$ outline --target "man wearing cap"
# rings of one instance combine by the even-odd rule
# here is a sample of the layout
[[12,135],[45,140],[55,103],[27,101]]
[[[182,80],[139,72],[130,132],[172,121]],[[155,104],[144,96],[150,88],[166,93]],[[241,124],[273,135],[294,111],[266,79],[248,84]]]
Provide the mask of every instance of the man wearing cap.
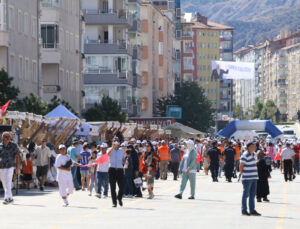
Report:
[[283,149],[281,155],[281,168],[283,165],[284,173],[284,178],[287,183],[288,180],[291,181],[293,180],[293,168],[295,156],[295,154],[294,150],[290,147],[290,143],[288,141],[286,144],[286,148]]
[[207,153],[210,168],[211,172],[211,177],[212,175],[213,182],[218,182],[218,175],[219,165],[219,161],[221,157],[221,152],[219,148],[217,147],[218,143],[217,141],[213,141],[212,144],[212,148],[209,149]]
[[[67,153],[70,157],[72,161],[77,163],[81,158],[80,156],[77,148],[79,143],[77,142],[79,141],[74,140],[72,146],[71,146],[67,149]],[[74,164],[71,168],[72,178],[73,176],[73,182],[76,190],[80,190],[81,188],[78,183],[77,174],[77,166]]]
[[181,155],[180,148],[178,144],[174,144],[174,148],[171,151],[171,164],[172,172],[174,177],[173,180],[177,180],[178,176],[178,173],[180,161]]
[[[105,187],[104,188],[104,194],[103,192],[105,199],[108,195],[108,187],[109,177],[108,173],[109,169],[109,161],[105,162],[106,163],[96,165],[97,177],[98,184],[97,191],[97,195],[95,195],[99,198],[101,198],[101,186]],[[108,146],[106,143],[102,143],[101,146],[101,151],[97,156],[97,160],[108,152],[107,151]]]
[[223,155],[224,153],[225,169],[225,175],[226,179],[228,182],[232,182],[233,173],[235,160],[236,151],[235,150],[232,146],[232,142],[228,142],[228,147],[224,150]]
[[163,180],[167,180],[167,174],[169,161],[171,160],[171,156],[169,147],[168,147],[166,142],[163,139],[161,142],[162,144],[163,145],[158,148],[158,152],[160,160],[159,164],[160,172],[160,178]]
[[[120,205],[122,208],[123,204],[122,200],[124,188],[124,177],[123,166],[125,155],[123,150],[120,146],[119,142],[115,141],[112,146],[108,151],[108,154],[110,158],[109,176],[109,180],[113,205],[113,207],[117,207],[117,199]],[[116,184],[118,184],[119,191],[117,196],[116,192]]]
[[46,146],[47,142],[47,140],[43,138],[41,146],[39,146],[35,149],[34,153],[33,158],[36,158],[36,167],[37,165],[36,177],[38,178],[40,189],[40,191],[44,191],[44,186],[47,174],[50,169],[50,161],[51,153],[50,149]]
[[[254,153],[256,149],[256,147],[255,143],[251,142],[247,144],[247,151],[243,153],[240,159],[240,170],[243,187],[242,204],[242,215],[248,216],[252,215],[255,216],[259,216],[262,215],[258,213],[255,209],[255,198],[257,190],[258,171],[257,167],[256,160]],[[250,212],[248,214],[247,207],[247,200],[249,197],[249,208]]]
[[11,142],[11,136],[9,132],[4,132],[2,135],[2,143],[0,143],[0,180],[2,184],[4,191],[4,200],[3,204],[7,205],[13,202],[13,198],[11,189],[12,187],[12,179],[14,171],[14,167],[16,167],[16,171],[17,175],[19,173],[20,157],[20,152],[18,147],[16,143]]
[[[69,203],[67,199],[69,195],[73,193],[74,186],[73,184],[73,180],[71,171],[71,167],[73,163],[71,158],[67,153],[65,145],[60,145],[58,148],[60,153],[57,157],[55,162],[55,166],[57,169],[57,178],[59,189],[60,196],[62,197],[64,204],[65,208],[66,207],[70,204]],[[75,163],[78,165],[80,164]]]

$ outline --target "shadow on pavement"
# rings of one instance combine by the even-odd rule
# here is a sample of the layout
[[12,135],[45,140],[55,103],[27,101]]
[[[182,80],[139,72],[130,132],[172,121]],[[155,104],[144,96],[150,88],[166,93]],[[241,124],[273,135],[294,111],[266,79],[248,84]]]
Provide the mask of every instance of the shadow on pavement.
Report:
[[150,211],[155,211],[155,209],[149,208],[138,208],[128,207],[124,207],[124,209],[129,210],[137,210]]
[[33,205],[19,204],[12,204],[15,206],[28,207],[47,207],[44,205]]
[[300,219],[289,217],[283,217],[269,216],[261,216],[264,218],[277,219],[287,219],[294,220],[298,220]]
[[81,206],[77,206],[71,205],[73,206],[68,206],[68,208],[73,208],[86,209],[99,209],[96,207],[87,207]]

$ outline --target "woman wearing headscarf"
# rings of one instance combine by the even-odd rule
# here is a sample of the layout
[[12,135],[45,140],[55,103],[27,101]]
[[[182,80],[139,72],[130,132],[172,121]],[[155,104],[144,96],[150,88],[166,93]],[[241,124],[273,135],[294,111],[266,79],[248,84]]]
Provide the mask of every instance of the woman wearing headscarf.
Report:
[[146,148],[144,160],[144,167],[143,172],[144,170],[146,175],[148,166],[153,165],[153,171],[155,177],[157,170],[157,165],[159,160],[159,156],[158,155],[154,149],[154,148],[151,142],[149,140],[146,145]]
[[267,195],[269,195],[269,189],[268,178],[271,178],[269,170],[264,158],[265,156],[263,152],[264,151],[258,151],[257,158],[258,161],[257,162],[258,176],[259,178],[257,182],[257,192],[256,196],[257,198],[257,202],[262,202],[262,198],[263,200],[264,201],[269,202]]
[[193,140],[189,140],[184,143],[186,146],[186,150],[179,167],[179,171],[182,172],[182,177],[180,189],[180,193],[176,195],[175,194],[175,198],[182,199],[182,195],[185,189],[188,180],[189,180],[191,189],[191,196],[187,199],[195,199],[195,194],[196,176],[197,164],[196,162],[197,158],[197,154],[195,150],[195,145]]

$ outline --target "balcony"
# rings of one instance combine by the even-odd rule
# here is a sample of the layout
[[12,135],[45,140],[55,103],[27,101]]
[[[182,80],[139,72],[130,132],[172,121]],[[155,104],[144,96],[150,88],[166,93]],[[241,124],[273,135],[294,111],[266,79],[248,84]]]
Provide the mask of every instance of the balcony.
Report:
[[140,88],[141,90],[142,86],[141,77],[139,74],[135,74],[134,76],[133,74],[133,86],[137,88]]
[[84,53],[87,54],[127,54],[132,56],[133,54],[133,49],[129,42],[125,40],[109,41],[106,43],[104,43],[98,40],[86,40],[85,42],[84,49]]
[[95,10],[87,10],[87,8],[84,12],[84,16],[86,24],[87,25],[123,25],[128,27],[132,27],[133,25],[133,21],[131,13],[125,10],[116,10],[118,11],[112,10],[105,11]]
[[133,57],[132,58],[134,59],[141,60],[141,47],[139,46],[134,46],[133,49]]
[[59,0],[42,0],[41,3],[42,3],[42,7],[45,8],[58,8],[59,6]]
[[120,100],[122,101],[119,101],[119,103],[122,109],[122,111],[129,114],[129,116],[133,116],[134,111],[133,107],[133,103],[129,101],[124,100]]
[[133,25],[129,30],[129,32],[137,32],[141,33],[142,29],[141,26],[141,21],[140,19],[136,19],[134,20],[133,21]]
[[42,44],[43,47],[41,51],[41,60],[43,64],[60,64],[61,62],[61,53],[59,49],[59,44],[54,43],[48,44],[50,43],[46,43]]
[[95,70],[93,73],[91,70],[84,74],[84,84],[112,84],[125,85],[129,85],[133,86],[133,77],[131,72],[127,71],[122,72],[110,71],[100,70],[100,68],[97,72],[95,68]]
[[128,0],[128,3],[132,3],[141,4],[142,2],[142,0]]

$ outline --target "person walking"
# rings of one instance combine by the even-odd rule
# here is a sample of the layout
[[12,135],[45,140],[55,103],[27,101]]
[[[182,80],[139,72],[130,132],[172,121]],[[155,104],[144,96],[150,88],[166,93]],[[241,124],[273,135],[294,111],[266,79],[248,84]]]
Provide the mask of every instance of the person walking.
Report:
[[164,139],[161,143],[163,145],[158,148],[158,152],[160,160],[159,164],[160,172],[160,178],[163,180],[167,180],[167,177],[168,165],[171,158],[170,151],[169,147],[168,146]]
[[[83,191],[85,191],[85,183],[86,181],[87,189],[88,190],[89,190],[90,182],[90,178],[89,169],[91,168],[87,167],[80,167],[81,182],[82,190]],[[82,152],[80,152],[80,158],[81,156],[80,163],[82,165],[88,165],[89,163],[89,158],[91,157],[91,153],[90,153],[88,144],[86,142],[83,146]]]
[[226,179],[228,182],[232,182],[233,173],[235,162],[235,158],[236,152],[234,148],[232,146],[232,142],[228,142],[228,147],[224,150],[223,155],[224,153],[225,169],[225,175]]
[[269,187],[268,179],[271,178],[269,169],[267,163],[266,165],[265,157],[263,151],[260,151],[257,156],[258,162],[257,161],[258,176],[259,178],[257,182],[257,192],[256,194],[257,202],[262,202],[262,198],[264,202],[269,202],[269,199],[266,197],[270,194]]
[[[256,147],[255,143],[251,142],[247,144],[247,151],[242,154],[240,161],[240,170],[243,187],[242,204],[242,215],[249,216],[251,215],[256,216],[260,216],[261,214],[256,211],[255,208],[255,198],[257,190],[257,187],[258,173],[256,161],[254,153],[255,153]],[[248,214],[247,207],[247,200],[249,197],[249,210],[250,212]]]
[[47,142],[47,140],[43,138],[41,146],[39,146],[35,149],[34,153],[33,158],[36,158],[36,165],[37,167],[36,176],[39,182],[39,185],[40,191],[44,191],[44,186],[46,179],[47,174],[50,169],[50,161],[51,153],[50,149],[46,146]]
[[180,149],[178,144],[175,144],[174,148],[171,151],[171,165],[173,176],[174,177],[173,180],[177,180],[178,176],[178,173],[180,161],[181,154]]
[[[113,205],[113,207],[117,207],[117,199],[119,204],[122,208],[123,204],[122,200],[124,188],[124,178],[123,165],[125,157],[124,151],[120,148],[120,146],[119,142],[115,141],[112,146],[108,151],[108,154],[110,158],[109,177],[109,181],[111,190],[111,194]],[[117,196],[116,192],[116,184],[118,184],[119,191]]]
[[132,198],[133,196],[133,185],[132,181],[133,173],[133,165],[131,155],[131,150],[126,150],[125,154],[124,167],[124,195],[129,198]]
[[81,188],[78,183],[77,174],[77,167],[75,163],[76,163],[82,158],[79,155],[78,149],[77,148],[79,143],[77,142],[79,141],[74,140],[71,146],[67,149],[67,153],[70,157],[73,162],[74,162],[71,168],[71,171],[73,179],[74,186],[76,190],[76,191],[81,189]]
[[188,199],[195,199],[195,194],[196,178],[197,162],[196,164],[197,157],[197,153],[196,153],[193,140],[188,140],[185,144],[187,148],[185,153],[180,164],[180,168],[179,169],[181,173],[182,171],[182,178],[181,183],[180,190],[179,194],[175,195],[175,198],[182,199],[182,195],[186,187],[187,181],[191,182],[190,183],[191,195]]
[[12,189],[12,179],[14,171],[14,168],[16,168],[16,174],[19,174],[19,167],[21,162],[20,153],[18,146],[13,142],[12,141],[11,136],[9,132],[4,132],[2,135],[2,143],[0,143],[0,180],[2,184],[4,191],[4,200],[3,204],[7,205],[8,204],[13,203],[13,197],[11,189]]
[[295,156],[295,154],[294,150],[290,147],[290,143],[288,141],[286,144],[286,148],[283,149],[281,155],[281,169],[283,166],[284,174],[284,178],[287,183],[288,180],[291,181],[293,180],[293,168]]
[[[97,195],[97,189],[98,185],[97,185],[98,183],[96,177],[96,165],[94,165],[89,168],[90,183],[89,192],[90,190],[89,196],[92,196],[92,192],[94,188]],[[92,154],[90,158],[89,159],[89,164],[92,164],[96,162],[97,158],[97,153],[99,153],[95,150],[91,152],[93,153]]]
[[217,141],[213,141],[212,144],[212,148],[209,149],[207,153],[208,159],[210,165],[211,174],[213,181],[214,182],[218,182],[218,175],[219,163],[221,156],[221,151],[217,147],[218,142]]
[[293,149],[295,153],[294,166],[294,174],[298,174],[299,176],[300,172],[299,160],[300,154],[300,145],[298,141],[294,146]]
[[[108,175],[109,167],[109,161],[106,162],[101,164],[97,164],[96,166],[97,176],[97,192],[96,196],[99,198],[101,198],[101,191],[102,185],[104,188],[104,197],[106,197],[108,196],[108,192],[109,174]],[[101,152],[98,153],[97,157],[96,161],[97,160],[108,152],[107,151],[108,146],[106,143],[102,143],[100,147],[101,148]]]

